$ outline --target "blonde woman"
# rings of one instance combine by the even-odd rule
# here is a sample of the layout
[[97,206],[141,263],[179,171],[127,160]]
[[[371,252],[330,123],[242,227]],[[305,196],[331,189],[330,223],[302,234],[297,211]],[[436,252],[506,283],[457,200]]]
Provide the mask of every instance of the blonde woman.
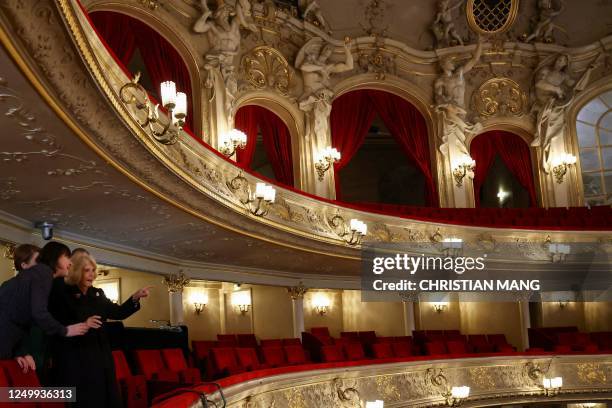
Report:
[[[56,386],[76,387],[76,407],[120,407],[121,403],[116,385],[115,369],[108,339],[103,325],[97,329],[92,329],[84,336],[69,339],[57,337],[53,350],[53,365],[52,376]],[[66,277],[66,284],[64,292],[51,312],[59,322],[74,322],[83,321],[83,317],[97,315],[103,323],[108,319],[123,320],[140,309],[140,299],[149,295],[150,286],[140,289],[121,305],[117,305],[107,298],[102,290],[92,286],[96,276],[97,263],[88,253],[79,253],[71,258],[72,265]]]

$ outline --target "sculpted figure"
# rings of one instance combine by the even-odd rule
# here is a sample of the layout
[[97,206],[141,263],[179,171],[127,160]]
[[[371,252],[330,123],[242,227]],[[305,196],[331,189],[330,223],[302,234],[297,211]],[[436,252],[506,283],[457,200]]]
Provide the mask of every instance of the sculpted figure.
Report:
[[438,10],[434,21],[431,28],[436,38],[436,47],[447,47],[452,45],[452,39],[459,45],[463,45],[464,43],[455,28],[452,14],[454,10],[458,8],[463,4],[463,0],[459,0],[457,4],[451,6],[450,0],[438,0],[437,6]]
[[478,44],[474,54],[471,59],[462,65],[456,66],[451,57],[444,58],[441,62],[442,73],[435,82],[434,86],[436,109],[442,116],[442,122],[444,127],[443,136],[443,142],[441,149],[445,154],[448,149],[448,143],[451,135],[454,135],[457,146],[462,153],[468,154],[467,148],[465,144],[466,136],[470,133],[475,133],[479,131],[480,125],[476,125],[468,124],[465,120],[467,112],[465,106],[465,91],[466,85],[464,75],[470,71],[480,59],[482,53],[483,43],[480,37]]
[[205,68],[209,73],[207,83],[208,88],[213,86],[214,70],[218,68],[225,83],[226,92],[228,97],[226,103],[231,104],[237,91],[237,82],[234,72],[234,58],[238,53],[241,41],[240,28],[244,27],[256,33],[257,27],[251,22],[251,5],[249,0],[237,0],[234,8],[223,0],[218,0],[218,5],[214,13],[209,8],[206,0],[201,0],[203,13],[193,26],[194,32],[207,34],[211,50],[205,56]]
[[565,4],[564,0],[558,0],[560,5],[558,9],[555,9],[553,5],[553,0],[538,0],[538,9],[539,13],[537,22],[533,33],[525,38],[525,42],[531,42],[535,40],[542,42],[546,42],[551,43],[555,41],[553,36],[555,28],[559,28],[560,27],[553,23],[555,18],[565,10]]
[[312,12],[314,18],[319,24],[322,30],[327,31],[325,32],[331,33],[330,28],[325,18],[322,13],[318,0],[311,0],[303,12],[303,17],[305,21]]
[[354,60],[349,47],[349,41],[345,42],[344,47],[345,58],[343,62],[333,62],[329,61],[335,47],[333,44],[324,42],[322,38],[315,37],[306,43],[298,53],[294,66],[302,72],[304,87],[304,92],[298,102],[301,110],[308,112],[314,112],[315,118],[315,130],[318,135],[321,132],[326,132],[328,128],[328,118],[331,111],[331,99],[333,96],[333,92],[329,87],[329,82],[331,75],[352,70],[354,67]]
[[548,164],[548,159],[553,141],[558,138],[563,138],[566,131],[565,113],[573,101],[577,93],[583,90],[588,84],[592,70],[596,67],[595,63],[590,65],[578,81],[572,79],[570,71],[570,63],[569,56],[565,54],[558,54],[552,63],[545,64],[536,70],[534,88],[535,102],[532,110],[536,112],[536,134],[531,146],[543,148],[544,169]]

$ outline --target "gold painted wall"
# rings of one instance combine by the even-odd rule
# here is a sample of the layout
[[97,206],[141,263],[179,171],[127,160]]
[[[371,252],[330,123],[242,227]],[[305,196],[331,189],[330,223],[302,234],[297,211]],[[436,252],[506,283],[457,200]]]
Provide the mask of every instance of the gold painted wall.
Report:
[[519,304],[514,302],[463,302],[460,303],[461,329],[462,334],[504,334],[508,342],[519,350],[522,348],[521,331],[521,318]]
[[342,292],[343,318],[343,323],[344,331],[360,331],[375,330],[378,336],[400,336],[404,335],[404,327],[403,306],[401,302],[361,302],[361,292],[354,290],[347,290]]
[[[340,332],[344,331],[343,326],[343,312],[342,291],[308,291],[304,298],[304,316],[305,330],[308,331],[312,327],[320,327],[325,326],[329,328],[331,336],[336,337],[340,337]],[[313,296],[321,292],[325,293],[330,298],[331,304],[329,312],[323,316],[321,316],[314,311],[312,304]]]
[[[225,292],[226,329],[226,334],[247,334],[253,332],[253,324],[252,317],[254,312],[253,309],[253,305],[243,316],[232,304],[232,290]],[[250,290],[250,285],[243,285],[241,290]],[[251,291],[251,302],[253,302],[253,294]]]
[[292,301],[285,287],[263,286],[252,286],[252,292],[253,312],[255,335],[260,339],[289,338],[293,337],[293,322]]
[[585,320],[584,303],[580,302],[570,302],[563,308],[560,307],[558,302],[542,302],[542,327],[577,326],[581,332],[586,330]]
[[605,331],[612,331],[612,302],[587,302],[583,304],[584,309],[586,330],[590,332]]
[[[219,289],[215,288],[209,288],[195,284],[184,289],[183,296],[183,304],[184,320],[189,329],[189,340],[217,340],[216,334],[221,333],[220,318],[220,302]],[[204,292],[208,294],[208,303],[200,314],[196,315],[193,305],[189,298],[195,292]]]
[[6,250],[6,246],[0,244],[0,284],[5,281],[13,277],[15,273],[13,267],[13,261],[9,259],[4,257],[5,252]]
[[415,316],[417,316],[416,326],[417,330],[457,330],[461,328],[461,318],[460,314],[459,303],[455,301],[450,301],[448,305],[447,309],[440,313],[436,312],[433,307],[433,304],[429,302],[421,302],[415,305]]

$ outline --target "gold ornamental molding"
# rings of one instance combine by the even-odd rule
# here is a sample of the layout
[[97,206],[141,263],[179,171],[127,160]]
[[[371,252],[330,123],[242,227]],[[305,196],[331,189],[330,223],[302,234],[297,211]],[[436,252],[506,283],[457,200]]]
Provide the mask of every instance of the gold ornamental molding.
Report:
[[519,5],[519,0],[503,0],[492,3],[486,0],[468,0],[466,8],[467,20],[471,29],[477,33],[485,35],[501,34],[509,30],[512,26],[518,13]]
[[269,88],[273,89],[284,96],[288,95],[291,84],[293,74],[292,69],[282,53],[272,47],[266,46],[258,46],[243,56],[242,65],[247,79],[249,83],[254,89],[259,90]]
[[182,270],[181,272],[174,274],[170,274],[164,277],[162,283],[167,286],[168,292],[173,293],[181,293],[186,286],[192,281],[183,274]]
[[523,91],[518,83],[508,78],[493,78],[486,81],[474,92],[472,100],[473,106],[476,112],[482,117],[501,116],[521,116],[527,112],[528,108],[528,98],[526,92]]

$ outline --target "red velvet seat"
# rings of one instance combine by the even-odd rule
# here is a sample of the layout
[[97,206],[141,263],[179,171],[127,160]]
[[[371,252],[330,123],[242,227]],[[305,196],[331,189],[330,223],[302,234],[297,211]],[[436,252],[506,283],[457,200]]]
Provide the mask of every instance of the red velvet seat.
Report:
[[495,346],[497,352],[506,353],[512,353],[516,351],[516,349],[512,346],[509,344],[503,344]]
[[257,340],[254,334],[238,334],[237,337],[238,346],[243,348],[256,347],[258,346],[257,341]]
[[308,361],[305,351],[301,345],[288,345],[283,347],[286,357],[288,365],[293,365],[306,364]]
[[7,375],[5,373],[3,366],[2,367],[3,362],[0,362],[0,387],[7,387],[10,385],[8,381]]
[[326,327],[312,327],[310,331],[311,333],[312,334],[317,337],[331,337],[330,334],[329,329]]
[[212,376],[213,370],[212,363],[209,357],[210,356],[210,352],[213,348],[217,347],[217,341],[198,341],[194,340],[192,343],[192,349],[196,364],[204,374],[208,377]]
[[321,348],[321,355],[323,362],[336,362],[345,361],[345,356],[342,347],[337,345],[326,345]]
[[474,335],[468,335],[468,342],[473,351],[479,353],[489,353],[494,351],[494,347],[490,344],[489,344],[487,340],[486,335],[482,334],[476,334]]
[[180,348],[162,349],[162,355],[166,368],[179,374],[180,381],[187,384],[196,384],[201,382],[201,374],[199,369],[187,366],[188,365],[183,352]]
[[554,351],[557,353],[571,353],[572,351],[572,349],[570,345],[559,344],[555,346]]
[[217,334],[217,338],[219,342],[223,342],[218,344],[223,346],[224,347],[236,347],[238,346],[238,342],[237,337],[235,334]]
[[145,375],[133,375],[130,369],[124,354],[122,350],[116,350],[112,352],[115,367],[116,379],[117,379],[119,391],[125,408],[147,408],[148,396],[146,380]]
[[258,356],[255,348],[249,347],[243,348],[237,348],[235,349],[239,365],[243,367],[249,371],[254,371],[259,369],[268,368],[268,366],[261,363]]
[[359,338],[364,345],[370,345],[376,343],[377,336],[376,335],[375,331],[360,331],[359,334]]
[[[28,387],[37,388],[41,386],[35,371],[30,371],[25,375],[15,360],[0,360],[0,369],[4,374],[8,386],[13,387]],[[31,402],[23,402],[25,403],[7,404],[5,405],[0,402],[0,406],[24,408],[37,408],[39,404]],[[40,406],[44,406],[41,403]],[[55,406],[61,406],[60,404]]]
[[263,347],[280,347],[283,345],[283,341],[280,339],[262,339],[260,342],[260,346]]
[[169,382],[180,382],[179,373],[167,369],[164,364],[160,350],[135,350],[134,354],[136,362],[140,371],[144,375],[147,380],[155,380]]
[[264,363],[270,367],[281,367],[287,365],[287,361],[282,347],[262,347],[261,351],[263,358]]
[[428,342],[425,344],[425,348],[428,355],[442,355],[447,354],[447,350],[443,341],[434,341],[432,342]]
[[408,342],[404,341],[400,341],[402,342],[396,342],[392,343],[393,356],[403,358],[408,357],[413,355],[412,348],[412,344]]
[[214,369],[214,373],[213,376],[218,378],[241,373],[247,370],[239,364],[236,354],[233,348],[213,348],[211,351],[211,357]]
[[340,334],[341,338],[348,338],[359,339],[359,332],[351,331],[353,332],[341,332]]
[[468,353],[468,351],[466,345],[463,341],[447,341],[446,343],[446,347],[449,353],[452,354],[464,354]]
[[385,343],[377,343],[372,345],[372,349],[374,357],[374,358],[378,359],[382,359],[391,358],[393,357],[392,343],[388,342],[383,342]]
[[287,339],[282,339],[282,345],[285,346],[292,346],[297,345],[302,346],[301,340],[298,338],[285,338]]
[[352,361],[361,360],[365,359],[365,353],[362,344],[358,342],[349,342],[343,346],[343,347],[347,360]]
[[395,337],[387,336],[385,337],[377,337],[377,344],[380,343],[392,343],[396,341],[396,339]]

